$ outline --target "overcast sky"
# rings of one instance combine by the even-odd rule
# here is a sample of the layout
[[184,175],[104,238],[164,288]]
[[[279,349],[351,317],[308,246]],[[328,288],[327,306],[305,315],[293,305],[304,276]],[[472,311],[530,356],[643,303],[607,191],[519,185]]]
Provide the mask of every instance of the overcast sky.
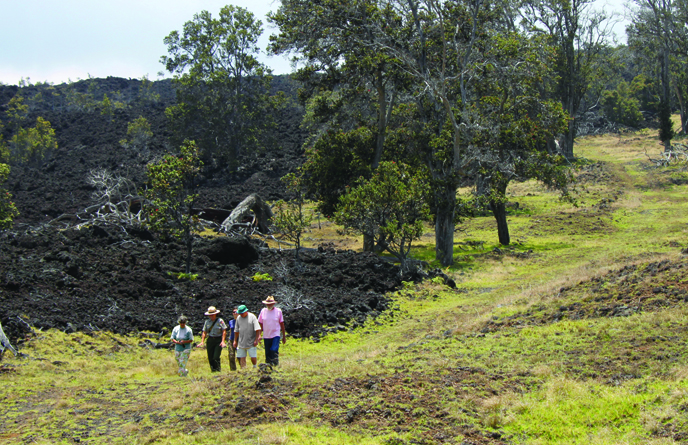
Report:
[[[45,81],[59,83],[80,78],[109,76],[135,78],[148,75],[151,80],[159,79],[157,74],[165,69],[158,59],[167,52],[163,40],[172,30],[181,30],[185,22],[191,20],[194,14],[206,9],[215,17],[228,0],[0,0],[0,40],[3,44],[0,53],[0,83],[17,84],[21,78],[30,78],[32,83]],[[251,10],[263,22],[264,34],[259,44],[263,52],[268,43],[268,36],[275,31],[267,23],[264,14],[279,7],[279,0],[233,0],[232,4]],[[269,57],[263,54],[261,61],[272,68],[275,74],[290,73],[291,68],[287,58]],[[596,0],[601,4],[607,4],[606,9],[621,10],[622,0]]]

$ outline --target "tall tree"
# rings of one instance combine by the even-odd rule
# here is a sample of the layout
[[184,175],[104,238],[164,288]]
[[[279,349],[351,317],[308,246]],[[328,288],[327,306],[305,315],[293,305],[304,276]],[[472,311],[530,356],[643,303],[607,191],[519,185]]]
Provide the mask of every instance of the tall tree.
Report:
[[500,34],[511,25],[510,19],[485,0],[448,1],[422,0],[410,0],[396,3],[396,8],[402,18],[402,28],[390,30],[387,24],[376,23],[377,47],[394,58],[402,69],[413,78],[417,93],[416,108],[420,117],[421,131],[431,130],[422,155],[430,174],[435,218],[436,257],[442,265],[453,264],[454,225],[457,214],[456,192],[459,185],[469,177],[470,166],[478,158],[480,145],[488,145],[482,138],[493,136],[483,130],[491,126],[491,116],[482,114],[479,109],[482,74],[486,67],[500,74],[492,80],[504,84],[515,81],[507,67],[517,62],[490,51]]
[[666,151],[671,150],[671,140],[674,135],[671,114],[673,98],[677,99],[681,108],[682,128],[686,128],[688,117],[686,111],[686,88],[684,80],[688,71],[685,66],[688,59],[688,45],[685,41],[688,37],[688,33],[685,29],[685,20],[688,16],[684,2],[671,0],[634,0],[637,7],[632,16],[632,23],[627,28],[629,46],[639,59],[645,59],[653,69],[659,82],[659,94],[660,98],[659,109],[660,130],[659,137],[663,143]]
[[611,33],[611,26],[613,17],[601,11],[591,10],[593,0],[527,0],[523,2],[522,15],[524,27],[530,32],[543,33],[549,36],[558,53],[556,68],[558,79],[555,88],[555,94],[561,102],[564,109],[569,115],[568,127],[564,133],[562,152],[567,159],[574,159],[573,146],[578,124],[577,119],[581,109],[581,103],[592,82],[599,74],[601,69],[607,62],[604,57]]
[[[320,210],[327,214],[332,214],[345,187],[362,174],[367,177],[381,163],[392,112],[408,79],[388,55],[375,49],[375,36],[366,25],[372,20],[394,22],[396,14],[387,2],[374,0],[326,0],[319,2],[303,0],[283,0],[277,11],[269,15],[269,21],[280,28],[279,34],[271,37],[270,51],[277,54],[288,53],[293,54],[293,63],[302,65],[295,77],[302,82],[301,98],[309,104],[304,123],[312,134],[307,143],[309,159],[305,178],[311,191],[321,199]],[[347,147],[351,141],[362,142],[361,134],[367,135],[364,146],[358,144],[357,156],[347,156]],[[323,169],[320,163],[331,164],[330,160],[344,168],[336,170]],[[372,239],[364,233],[364,250],[373,250]],[[325,144],[334,149],[325,151],[317,147]],[[332,143],[344,143],[338,148],[332,147]],[[312,168],[319,170],[317,175],[313,174]],[[322,183],[327,183],[328,187],[321,187]]]
[[262,148],[268,139],[268,130],[274,127],[273,113],[282,101],[279,96],[270,96],[271,71],[258,61],[256,56],[259,52],[257,41],[262,32],[261,23],[246,9],[229,5],[222,8],[218,18],[213,18],[207,10],[195,15],[193,20],[186,22],[182,34],[174,30],[164,39],[169,55],[161,57],[161,61],[169,72],[175,75],[178,104],[167,109],[168,116],[173,122],[179,139],[196,140],[205,159],[225,163],[233,163],[239,156]]
[[477,196],[488,205],[497,221],[499,244],[510,245],[510,238],[506,214],[506,191],[510,181],[536,179],[568,196],[572,179],[568,164],[562,156],[547,152],[546,147],[547,141],[566,129],[566,116],[557,100],[544,100],[541,90],[543,80],[551,75],[551,67],[549,61],[553,59],[551,48],[539,38],[527,38],[514,32],[504,32],[492,45],[491,52],[497,59],[510,60],[511,64],[485,66],[481,74],[478,88],[480,99],[476,104],[481,115],[491,117],[485,124],[477,142],[478,147],[469,174],[475,180]]

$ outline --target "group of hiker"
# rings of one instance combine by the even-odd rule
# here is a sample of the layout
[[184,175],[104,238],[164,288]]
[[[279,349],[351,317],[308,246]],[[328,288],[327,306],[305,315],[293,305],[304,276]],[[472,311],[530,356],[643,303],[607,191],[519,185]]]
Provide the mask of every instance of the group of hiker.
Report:
[[[221,357],[222,349],[226,348],[228,352],[230,369],[235,372],[237,360],[241,368],[246,368],[246,356],[250,358],[253,368],[257,368],[257,348],[262,338],[264,345],[266,357],[265,362],[270,365],[275,366],[279,365],[279,346],[286,343],[286,334],[282,310],[276,307],[277,302],[273,296],[269,296],[261,303],[266,304],[257,317],[243,304],[233,309],[232,318],[225,322],[219,315],[221,311],[211,305],[205,313],[207,317],[203,326],[200,343],[195,348],[201,348],[205,346],[210,367],[212,372],[219,372],[221,368]],[[172,331],[171,340],[175,347],[175,358],[177,362],[179,376],[188,376],[187,365],[193,345],[194,339],[192,329],[187,325],[188,319],[183,315],[178,318],[178,325]]]

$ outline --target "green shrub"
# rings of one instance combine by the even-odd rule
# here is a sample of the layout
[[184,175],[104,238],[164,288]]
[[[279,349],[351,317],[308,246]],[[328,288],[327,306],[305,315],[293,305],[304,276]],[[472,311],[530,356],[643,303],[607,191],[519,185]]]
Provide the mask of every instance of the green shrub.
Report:
[[10,164],[39,164],[51,154],[58,147],[54,130],[51,126],[50,122],[38,116],[35,127],[29,128],[19,128],[10,140],[8,146],[9,158]]
[[605,91],[602,96],[601,102],[603,110],[608,119],[614,122],[620,123],[627,126],[636,127],[642,120],[642,115],[640,112],[640,102],[632,96],[631,90],[628,83],[622,81],[617,87],[617,89],[612,91]]
[[197,274],[188,273],[182,272],[174,273],[176,272],[168,272],[168,275],[172,276],[178,279],[179,280],[194,281],[198,279],[199,275]]
[[127,135],[126,138],[119,141],[120,145],[125,148],[131,148],[137,151],[142,151],[146,149],[153,135],[150,124],[145,117],[140,116],[133,121],[128,123]]
[[273,278],[267,273],[256,273],[252,278],[253,282],[268,281],[273,281]]

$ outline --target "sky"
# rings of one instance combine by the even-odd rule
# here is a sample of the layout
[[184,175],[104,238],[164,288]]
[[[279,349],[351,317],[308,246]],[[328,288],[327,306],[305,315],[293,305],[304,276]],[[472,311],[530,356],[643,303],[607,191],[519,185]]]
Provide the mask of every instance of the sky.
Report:
[[[216,18],[221,8],[228,4],[227,0],[0,0],[0,15],[2,22],[0,29],[0,42],[4,42],[0,51],[0,82],[13,85],[28,77],[32,83],[46,81],[58,84],[70,80],[110,76],[128,78],[140,78],[146,74],[150,80],[159,80],[158,73],[165,70],[159,59],[168,52],[162,40],[174,30],[181,31],[185,22],[192,20],[195,13],[207,10]],[[264,31],[259,44],[263,52],[261,61],[273,69],[274,74],[290,73],[292,69],[287,58],[265,55],[269,35],[274,32],[264,16],[271,10],[276,10],[281,2],[270,0],[234,0],[230,3],[248,9],[263,23]]]
[[[167,53],[163,40],[173,29],[181,31],[185,22],[192,20],[194,14],[207,9],[215,17],[229,1],[223,0],[0,0],[0,15],[2,22],[0,29],[0,40],[3,44],[0,53],[0,82],[15,86],[23,77],[33,83],[42,82],[59,83],[92,77],[107,77],[140,78],[146,74],[150,80],[160,80],[158,73],[165,70],[159,59]],[[263,24],[264,32],[258,44],[264,53],[258,58],[278,75],[293,71],[287,57],[265,55],[269,35],[278,32],[268,24],[265,15],[280,6],[279,0],[232,0],[232,4],[249,9]],[[597,0],[596,7],[623,12],[622,0]],[[615,30],[623,35],[623,25],[617,25]]]

